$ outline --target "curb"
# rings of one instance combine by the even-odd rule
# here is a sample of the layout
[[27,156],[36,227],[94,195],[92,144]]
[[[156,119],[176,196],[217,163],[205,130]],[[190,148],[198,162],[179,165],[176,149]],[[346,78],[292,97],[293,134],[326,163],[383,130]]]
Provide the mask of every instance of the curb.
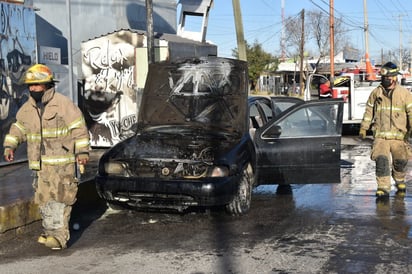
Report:
[[3,206],[0,206],[0,234],[12,229],[18,228],[36,221],[40,220],[41,218],[38,206],[34,202],[33,198],[26,200],[19,200],[11,204]]
[[[6,234],[20,234],[24,232],[26,226],[41,219],[41,217],[38,205],[34,203],[34,194],[31,194],[29,198],[24,195],[20,195],[20,197],[10,202],[0,206],[0,240]],[[80,178],[79,189],[77,195],[78,202],[86,204],[88,199],[93,200],[97,195],[92,191],[96,192],[94,185],[94,176],[97,170],[98,160],[104,151],[105,150],[94,150],[90,155],[90,161],[86,168],[86,173]],[[22,177],[21,170],[12,171],[17,174],[12,176]],[[32,191],[32,187],[31,184],[27,184],[26,190]],[[31,177],[22,179],[25,180],[30,181]],[[5,184],[11,184],[15,182],[9,182]],[[25,178],[27,175],[23,175]]]

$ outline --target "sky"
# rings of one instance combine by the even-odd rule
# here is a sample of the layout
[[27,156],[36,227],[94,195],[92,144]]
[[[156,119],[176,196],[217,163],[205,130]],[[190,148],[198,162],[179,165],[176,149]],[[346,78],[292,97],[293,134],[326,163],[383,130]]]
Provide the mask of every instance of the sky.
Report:
[[[400,45],[405,49],[410,49],[412,45],[412,0],[367,0],[367,10],[369,53],[372,60],[380,59],[382,51],[386,52],[390,50],[399,52]],[[261,44],[266,51],[276,56],[281,56],[280,44],[282,24],[282,0],[240,0],[241,12],[245,40],[251,45],[256,41]],[[206,39],[218,46],[218,56],[225,57],[232,57],[232,49],[237,47],[236,33],[234,20],[232,0],[214,0],[214,4],[210,12]],[[364,9],[364,0],[333,0],[335,18],[341,17],[348,31],[347,35],[353,47],[357,48],[363,56],[365,52]],[[283,12],[284,18],[299,16],[301,11],[324,11],[328,16],[330,0],[284,0],[284,6]],[[316,51],[315,46],[310,51]]]

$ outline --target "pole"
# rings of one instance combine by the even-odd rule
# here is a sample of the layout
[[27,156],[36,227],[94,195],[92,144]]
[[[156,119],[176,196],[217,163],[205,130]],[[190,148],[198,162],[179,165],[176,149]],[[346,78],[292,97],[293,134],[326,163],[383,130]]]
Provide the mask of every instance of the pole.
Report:
[[148,64],[154,63],[155,62],[154,41],[153,18],[153,4],[152,0],[146,0],[146,14],[147,34],[147,46],[148,60]]
[[282,62],[284,62],[286,57],[285,44],[285,30],[284,13],[284,0],[281,0],[281,18],[282,22],[281,33],[281,57]]
[[364,0],[364,24],[365,44],[365,60],[366,76],[366,80],[373,81],[377,79],[372,67],[370,60],[369,53],[368,31],[368,25],[367,6],[367,0]]
[[369,52],[368,33],[368,25],[367,8],[367,0],[365,0],[363,1],[364,11],[364,28],[365,46],[365,50],[368,55]]
[[246,48],[245,44],[243,28],[241,12],[239,0],[232,0],[233,9],[234,13],[235,21],[236,32],[238,49],[238,59],[241,60],[247,61]]
[[67,17],[68,31],[68,58],[69,79],[69,97],[75,102],[77,102],[77,96],[75,96],[73,89],[73,77],[72,56],[72,39],[71,18],[71,7],[70,0],[66,0]]
[[399,15],[399,23],[400,27],[399,32],[399,69],[402,70],[403,70],[403,66],[402,53],[402,15]]
[[301,33],[300,52],[300,95],[303,95],[304,91],[304,84],[303,80],[304,76],[303,66],[304,56],[304,42],[305,44],[304,37],[304,31],[305,33],[304,26],[305,15],[305,11],[304,8],[301,12]]
[[331,85],[333,84],[334,72],[334,1],[332,0],[330,0],[330,81]]

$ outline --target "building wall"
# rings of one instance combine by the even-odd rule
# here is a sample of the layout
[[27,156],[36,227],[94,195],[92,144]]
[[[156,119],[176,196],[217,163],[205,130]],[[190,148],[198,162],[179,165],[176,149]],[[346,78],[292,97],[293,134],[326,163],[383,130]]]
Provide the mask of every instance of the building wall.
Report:
[[[57,66],[53,64],[52,67],[58,74],[60,78],[59,91],[77,101],[77,93],[73,91],[68,90],[69,82],[69,72],[67,67],[68,61],[68,50],[67,43],[71,36],[72,53],[73,73],[74,83],[83,78],[81,67],[82,62],[81,55],[81,43],[88,40],[122,29],[129,29],[146,30],[146,13],[145,0],[79,0],[75,1],[59,0],[33,0],[33,4],[37,11],[36,12],[37,37],[39,49],[43,46],[61,49],[61,63],[66,66]],[[153,17],[154,31],[176,34],[176,1],[172,0],[153,0]],[[68,17],[70,9],[71,35],[68,21]],[[71,2],[70,7],[68,7],[66,2]]]
[[[24,73],[29,66],[36,62],[37,55],[36,52],[35,12],[30,8],[22,5],[0,2],[0,68],[1,72],[0,77],[0,148],[1,154],[4,150],[3,145],[4,137],[8,132],[11,125],[15,120],[15,117],[18,110],[28,99],[29,93],[26,85],[22,84]],[[25,147],[21,146],[16,152],[15,156],[16,162],[26,157],[26,152]],[[0,156],[0,164],[4,164],[4,159]]]

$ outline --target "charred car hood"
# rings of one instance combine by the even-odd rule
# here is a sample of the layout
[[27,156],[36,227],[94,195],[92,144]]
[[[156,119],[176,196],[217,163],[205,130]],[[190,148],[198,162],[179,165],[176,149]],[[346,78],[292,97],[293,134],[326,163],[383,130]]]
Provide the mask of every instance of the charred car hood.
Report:
[[138,128],[142,130],[149,127],[169,125],[177,125],[208,128],[214,131],[236,131],[245,132],[247,128],[248,97],[246,63],[228,59],[209,58],[203,59],[187,60],[175,63],[159,63],[151,64],[144,91],[138,117]]

